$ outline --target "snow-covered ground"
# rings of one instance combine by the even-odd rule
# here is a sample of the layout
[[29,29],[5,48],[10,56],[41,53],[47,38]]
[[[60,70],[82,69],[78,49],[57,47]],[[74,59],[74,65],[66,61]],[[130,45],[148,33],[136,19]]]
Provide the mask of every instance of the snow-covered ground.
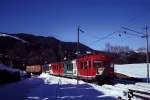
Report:
[[[140,82],[133,84],[119,84],[111,85],[105,84],[101,86],[95,84],[89,83],[84,82],[80,80],[78,86],[77,84],[77,80],[60,77],[52,76],[48,74],[44,73],[41,74],[41,75],[37,77],[33,77],[22,80],[14,83],[2,85],[0,87],[0,99],[3,100],[50,100],[115,100],[119,97],[121,97],[125,100],[128,100],[128,95],[129,89],[137,91],[144,92],[145,94],[134,93],[135,95],[139,95],[150,99],[150,84],[146,83],[138,83]],[[140,71],[145,68],[142,68],[139,70],[131,72],[129,70],[129,66],[125,67],[126,65],[119,66],[115,67],[115,71],[125,74],[129,75],[129,72],[131,76],[137,75],[139,75],[135,77],[145,78],[145,77]],[[145,100],[140,98],[139,98],[134,96],[131,100]],[[135,68],[137,67],[133,67],[131,68]],[[123,69],[124,67],[124,70],[120,70]],[[117,71],[116,69],[117,67]]]
[[53,76],[47,74],[43,74],[38,77],[33,77],[23,80],[13,83],[2,85],[0,87],[0,99],[3,100],[115,100],[115,97],[114,97],[110,95],[106,95],[101,91],[96,90],[93,86],[89,84],[82,81],[79,81],[79,85],[75,84],[77,83],[77,81],[73,79],[61,78]]
[[30,78],[26,79],[12,83],[0,85],[0,100],[26,100],[27,95],[29,91],[33,90],[31,89],[38,87],[41,83],[42,85],[43,80],[42,79],[34,78]]
[[[126,84],[121,84],[109,85],[105,84],[101,86],[95,84],[89,83],[84,82],[80,80],[78,85],[77,86],[77,81],[74,79],[69,79],[60,77],[52,76],[48,74],[43,73],[38,77],[34,77],[28,78],[24,80],[19,81],[14,83],[2,85],[0,87],[0,99],[3,100],[47,100],[116,100],[119,96],[126,100],[128,99],[128,89],[139,90],[148,93],[150,93],[150,84],[144,83],[129,84],[125,85]],[[134,98],[130,100],[143,100],[136,97],[132,97]],[[150,98],[148,95],[147,94],[148,98]]]
[[21,77],[27,76],[27,75],[26,71],[14,68],[13,67],[2,64],[0,64],[0,71],[6,71],[12,74],[19,73]]
[[[125,75],[132,77],[146,79],[147,77],[147,67],[146,63],[141,63],[143,64],[131,64],[117,65],[114,66],[115,70],[114,68],[115,72],[124,74]],[[150,69],[149,72],[150,74]]]
[[110,95],[106,95],[101,91],[96,90],[93,86],[80,80],[78,86],[77,84],[77,80],[53,76],[46,74],[42,74],[38,77],[41,78],[44,80],[44,84],[42,84],[38,87],[29,92],[27,99],[28,100],[32,100],[36,98],[36,99],[43,100],[116,100],[116,98],[115,97]]
[[[65,100],[64,98],[70,99],[74,97],[75,98],[76,94],[79,93],[82,94],[80,98],[76,98],[78,100],[96,100],[102,99],[113,100],[119,97],[121,97],[126,100],[128,99],[128,93],[129,89],[142,91],[143,92],[150,93],[150,84],[146,83],[127,84],[126,85],[122,84],[118,84],[112,85],[105,84],[101,86],[94,84],[88,83],[81,81],[80,80],[79,85],[75,85],[77,84],[77,81],[74,79],[61,78],[53,76],[47,74],[43,74],[39,77],[44,79],[45,84],[54,84],[59,86],[58,89],[58,99],[60,98]],[[135,97],[133,97],[132,100],[142,100],[142,99]],[[80,93],[81,89],[82,87],[82,92]],[[71,92],[67,91],[70,90],[71,90]],[[150,99],[150,96],[147,97]],[[67,94],[67,96],[65,95],[63,94]],[[146,94],[145,98],[147,96]],[[73,91],[75,92],[72,92]]]

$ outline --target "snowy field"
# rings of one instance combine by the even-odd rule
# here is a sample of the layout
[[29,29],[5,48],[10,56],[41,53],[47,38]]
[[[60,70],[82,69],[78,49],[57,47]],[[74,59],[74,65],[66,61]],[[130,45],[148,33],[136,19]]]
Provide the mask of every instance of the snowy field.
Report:
[[[126,100],[128,99],[128,89],[134,89],[142,91],[148,93],[150,93],[150,84],[144,83],[129,84],[123,85],[125,84],[119,84],[111,85],[105,84],[101,86],[99,86],[95,84],[88,83],[81,81],[80,80],[78,85],[77,86],[77,81],[74,79],[61,78],[47,74],[44,73],[37,77],[33,77],[22,80],[15,83],[13,83],[2,85],[0,87],[0,99],[3,100],[116,100],[119,96]],[[132,97],[134,98],[130,100],[144,100],[136,97]],[[150,96],[144,96],[147,97],[150,99]]]
[[[96,90],[93,86],[80,80],[78,85],[77,86],[77,81],[74,79],[70,79],[59,77],[52,76],[47,74],[42,74],[38,77],[44,79],[44,84],[30,92],[28,95],[27,100],[33,100],[34,98],[42,100],[116,100],[116,97],[115,97],[111,95],[106,95],[101,91]],[[38,94],[38,98],[37,96]],[[44,91],[41,91],[42,90]]]
[[[147,65],[144,63],[140,64],[131,64],[117,65],[114,66],[115,70],[114,68],[115,72],[124,74],[125,75],[132,77],[146,79],[147,77]],[[149,72],[150,74],[150,69]]]
[[[77,82],[75,79],[71,79],[53,76],[50,75],[45,73],[43,73],[39,76],[35,76],[16,82],[8,84],[2,85],[0,85],[0,99],[3,100],[115,100],[119,97],[122,97],[123,100],[128,100],[128,95],[129,89],[137,91],[139,91],[146,94],[133,93],[135,94],[133,95],[138,95],[148,99],[146,100],[150,100],[150,84],[146,83],[138,83],[140,82],[133,84],[117,84],[111,85],[105,84],[101,86],[95,84],[89,83],[84,82],[80,80],[78,85],[77,86]],[[137,65],[135,64],[131,64],[127,65],[115,65],[115,71],[121,73],[128,75],[132,77],[145,78],[146,76],[145,72],[145,68],[141,68],[144,64]],[[130,100],[144,100],[143,98],[135,97],[135,96]],[[133,66],[140,66],[139,68],[135,67]]]
[[[123,85],[125,84],[119,84],[111,85],[105,84],[101,86],[94,84],[88,83],[81,81],[80,80],[79,85],[75,85],[77,84],[77,81],[74,79],[61,78],[53,76],[51,76],[47,74],[43,74],[39,77],[42,78],[43,78],[45,83],[48,84],[57,84],[59,85],[58,92],[59,90],[57,97],[58,95],[58,99],[68,100],[72,100],[72,98],[76,98],[73,100],[113,100],[119,98],[117,97],[121,97],[125,100],[129,99],[128,98],[128,90],[130,89],[134,90],[138,90],[146,93],[150,93],[150,84],[144,83],[129,84]],[[144,100],[136,97],[133,97],[132,100]],[[146,97],[150,99],[150,96],[148,95],[143,96]],[[70,92],[67,91],[71,90],[70,91]],[[79,95],[80,94],[82,95]]]
[[89,84],[82,81],[79,81],[79,85],[75,84],[78,82],[76,80],[72,79],[61,78],[53,76],[46,74],[42,74],[38,77],[34,77],[30,78],[20,81],[13,83],[2,85],[0,87],[0,99],[3,100],[116,100],[114,96],[108,95],[105,94],[101,91],[96,90],[92,85],[89,85]]

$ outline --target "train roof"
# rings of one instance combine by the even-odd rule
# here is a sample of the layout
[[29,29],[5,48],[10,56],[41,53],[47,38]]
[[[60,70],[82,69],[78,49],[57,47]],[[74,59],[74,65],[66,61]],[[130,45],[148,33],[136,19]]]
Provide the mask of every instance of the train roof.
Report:
[[72,61],[78,59],[76,58],[80,58],[86,56],[99,55],[105,56],[111,58],[110,54],[106,52],[100,51],[97,51],[93,52],[89,52],[85,54],[78,54],[80,55],[72,59],[61,61],[51,62],[51,64],[53,64],[64,63],[64,61]]
[[79,55],[79,58],[84,56],[93,55],[101,55],[106,56],[110,56],[108,53],[104,52],[92,52],[90,53]]

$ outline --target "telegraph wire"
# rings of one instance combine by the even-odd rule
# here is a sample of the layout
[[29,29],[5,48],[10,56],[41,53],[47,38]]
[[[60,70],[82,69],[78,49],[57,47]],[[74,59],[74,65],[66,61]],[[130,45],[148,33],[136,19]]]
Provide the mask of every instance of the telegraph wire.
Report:
[[113,32],[109,34],[107,34],[107,35],[100,38],[92,42],[91,45],[92,45],[99,42],[104,40],[110,37],[116,33],[117,32]]
[[[135,20],[139,19],[139,17],[137,16],[133,16],[127,21],[125,21],[127,22],[119,26],[121,27],[116,31],[113,32],[107,35],[102,37],[98,37],[94,35],[90,34],[87,32],[86,32],[87,33],[83,35],[87,35],[95,39],[98,39],[89,44],[94,44],[107,39],[108,38],[112,36],[116,33],[120,34],[119,35],[119,37],[121,33],[123,33],[127,35],[131,35],[132,37],[132,35],[136,36],[133,32],[133,35],[132,33],[130,34],[126,34],[126,32],[125,31],[119,33],[119,31],[118,30],[119,30],[123,27],[121,26],[125,26],[130,25],[135,23]],[[150,10],[150,8],[145,8],[145,12],[149,12]],[[140,36],[138,35],[137,35],[138,38]],[[142,14],[138,14],[139,16]],[[84,30],[83,33],[85,33],[85,32]],[[82,31],[81,29],[80,31]],[[141,19],[141,16],[140,18]],[[127,25],[127,23],[128,23],[128,24]],[[61,34],[62,34],[62,33],[61,32]]]

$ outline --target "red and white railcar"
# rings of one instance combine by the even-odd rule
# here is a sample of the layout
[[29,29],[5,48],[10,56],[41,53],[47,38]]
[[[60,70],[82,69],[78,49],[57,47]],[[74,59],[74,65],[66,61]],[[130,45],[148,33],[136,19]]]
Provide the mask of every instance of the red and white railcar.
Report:
[[95,52],[94,54],[90,54],[84,55],[80,57],[76,60],[78,72],[78,76],[83,79],[88,80],[103,79],[103,80],[108,78],[112,76],[113,76],[114,69],[112,64],[111,63],[111,58],[109,56],[102,54],[98,53],[96,54]]
[[49,67],[50,71],[50,74],[55,75],[61,75],[61,77],[64,73],[64,63],[62,62],[56,62],[58,63],[53,63],[49,64],[50,69]]
[[79,57],[78,58],[71,61],[72,60],[65,62],[67,61],[62,62],[52,63],[48,66],[50,66],[50,74],[54,75],[58,75],[63,76],[75,78],[79,77],[80,79],[89,80],[107,81],[110,77],[113,77],[114,73],[114,68],[112,63],[111,62],[112,59],[108,56],[102,53],[93,53],[89,54],[83,55]]

